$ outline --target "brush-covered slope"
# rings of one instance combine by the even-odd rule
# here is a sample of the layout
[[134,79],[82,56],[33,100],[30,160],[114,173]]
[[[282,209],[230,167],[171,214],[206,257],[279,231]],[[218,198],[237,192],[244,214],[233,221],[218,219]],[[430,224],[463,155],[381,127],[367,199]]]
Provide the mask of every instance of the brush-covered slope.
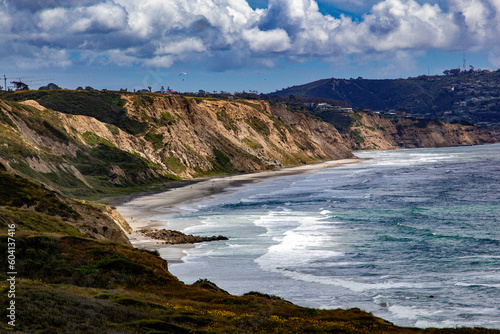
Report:
[[88,204],[82,201],[76,201],[63,196],[56,192],[48,189],[44,186],[31,181],[18,175],[8,172],[4,166],[0,163],[0,230],[7,229],[10,224],[15,224],[17,229],[39,233],[52,233],[76,236],[83,236],[103,240],[115,241],[130,246],[130,242],[126,234],[132,230],[115,209],[105,205]]
[[109,92],[66,91],[65,90],[16,92],[2,95],[0,102],[0,157],[5,164],[27,176],[37,179],[74,197],[97,196],[123,189],[149,184],[210,175],[259,171],[277,167],[302,164],[320,160],[352,157],[351,153],[342,143],[342,138],[334,127],[318,120],[290,112],[280,106],[272,107],[267,102],[255,101],[228,101],[147,94],[121,94]]
[[[362,107],[378,110],[401,108],[414,109],[419,108],[418,110],[424,109],[431,110],[434,102],[435,104],[438,96],[433,96],[434,90],[426,89],[421,86],[419,81],[402,79],[396,79],[366,80],[361,78],[357,79],[341,79],[331,78],[317,81],[284,89],[271,94],[277,96],[287,97],[291,95],[299,97],[312,97],[333,99],[347,102],[355,108]],[[436,89],[438,93],[440,89]]]

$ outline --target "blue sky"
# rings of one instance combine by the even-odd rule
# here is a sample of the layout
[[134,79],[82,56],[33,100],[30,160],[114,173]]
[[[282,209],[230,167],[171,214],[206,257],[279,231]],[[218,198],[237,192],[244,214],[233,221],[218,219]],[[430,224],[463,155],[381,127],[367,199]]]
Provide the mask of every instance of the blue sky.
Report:
[[162,86],[181,91],[256,91],[266,93],[291,86],[331,77],[342,78],[403,78],[425,74],[442,74],[443,70],[463,66],[463,57],[477,69],[496,69],[500,67],[500,0],[204,0],[0,0],[0,75],[6,74],[8,81],[20,78],[34,88],[53,82],[65,88],[74,88],[88,85],[98,89],[141,89],[151,85],[155,91]]

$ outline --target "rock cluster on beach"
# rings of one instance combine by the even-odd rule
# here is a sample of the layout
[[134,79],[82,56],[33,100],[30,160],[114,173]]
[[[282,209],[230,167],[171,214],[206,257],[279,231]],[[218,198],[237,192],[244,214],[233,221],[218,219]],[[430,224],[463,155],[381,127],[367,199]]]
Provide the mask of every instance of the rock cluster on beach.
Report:
[[138,232],[145,236],[152,238],[152,239],[163,240],[165,244],[182,244],[203,242],[212,241],[224,240],[228,240],[228,238],[221,235],[217,236],[207,237],[188,235],[178,231],[162,229],[158,230],[153,230],[138,230]]

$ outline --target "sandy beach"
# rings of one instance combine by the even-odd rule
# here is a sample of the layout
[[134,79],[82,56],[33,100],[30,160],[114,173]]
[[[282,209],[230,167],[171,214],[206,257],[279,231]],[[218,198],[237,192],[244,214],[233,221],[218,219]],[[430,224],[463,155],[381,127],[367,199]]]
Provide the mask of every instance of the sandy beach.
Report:
[[[116,206],[118,211],[127,221],[134,231],[142,229],[168,229],[181,231],[190,226],[175,224],[168,221],[168,216],[179,213],[178,205],[194,202],[201,198],[206,198],[227,191],[231,188],[273,177],[301,174],[311,170],[331,168],[362,161],[362,159],[347,159],[327,161],[313,164],[290,167],[264,172],[221,177],[205,178],[195,182],[181,183],[179,187],[173,188],[166,191],[152,194],[137,194],[129,197]],[[185,255],[183,251],[188,248],[194,247],[194,245],[164,245],[158,240],[148,238],[138,233],[134,232],[129,237],[133,245],[138,248],[153,249],[158,249],[162,257],[171,262],[178,262]],[[161,220],[157,219],[161,214]]]

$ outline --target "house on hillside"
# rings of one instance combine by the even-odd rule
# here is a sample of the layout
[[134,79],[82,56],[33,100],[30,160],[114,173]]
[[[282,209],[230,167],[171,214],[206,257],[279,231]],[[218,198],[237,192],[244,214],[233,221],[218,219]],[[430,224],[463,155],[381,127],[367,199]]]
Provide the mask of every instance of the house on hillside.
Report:
[[341,112],[350,113],[354,112],[353,111],[353,109],[351,108],[344,108],[338,107],[334,109],[337,110]]
[[333,109],[333,106],[329,105],[331,104],[323,103],[319,103],[318,105],[317,103],[316,110],[320,111]]

